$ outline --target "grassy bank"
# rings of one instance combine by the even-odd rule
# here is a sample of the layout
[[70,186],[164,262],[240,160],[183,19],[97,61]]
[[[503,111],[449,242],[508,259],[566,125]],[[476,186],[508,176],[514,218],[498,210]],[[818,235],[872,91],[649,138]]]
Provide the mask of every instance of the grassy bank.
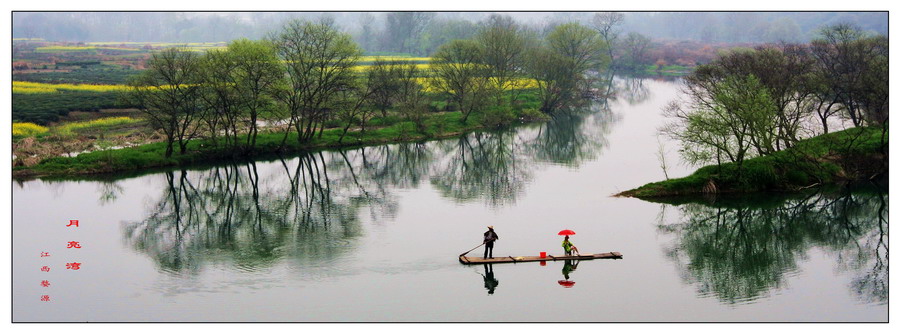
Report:
[[[220,145],[216,147],[210,139],[199,139],[190,141],[184,154],[175,153],[169,158],[165,157],[166,144],[161,142],[148,144],[127,148],[91,152],[72,157],[55,157],[46,159],[35,165],[28,167],[14,167],[13,178],[26,178],[46,176],[66,176],[134,171],[151,168],[182,166],[220,160],[243,159],[274,154],[291,153],[328,148],[353,147],[368,145],[426,140],[456,136],[469,131],[488,128],[493,122],[483,114],[474,114],[465,122],[461,122],[463,115],[459,112],[429,113],[421,128],[411,121],[399,121],[384,125],[372,124],[373,128],[368,129],[364,132],[358,129],[349,131],[341,140],[342,128],[326,129],[321,136],[308,143],[298,143],[296,133],[288,133],[287,138],[283,132],[262,132],[258,135],[256,148],[251,152]],[[516,111],[511,113],[519,123],[544,120],[539,116],[528,112]]]
[[770,155],[745,160],[740,168],[734,163],[728,163],[703,167],[686,177],[651,183],[616,195],[620,196],[647,198],[692,195],[707,193],[745,193],[767,191],[794,191],[821,185],[826,185],[842,182],[866,179],[887,172],[887,132],[883,136],[881,127],[865,127],[850,129],[818,136],[798,142],[796,146]]

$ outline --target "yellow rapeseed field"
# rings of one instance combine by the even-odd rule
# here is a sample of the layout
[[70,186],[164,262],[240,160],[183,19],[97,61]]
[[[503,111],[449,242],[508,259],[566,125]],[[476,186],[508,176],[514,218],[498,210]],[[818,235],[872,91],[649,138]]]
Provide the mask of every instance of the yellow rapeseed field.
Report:
[[12,123],[12,135],[15,137],[24,137],[40,135],[41,134],[46,133],[50,130],[48,128],[32,123],[17,123]]
[[[353,71],[362,72],[368,71],[372,66],[373,65],[358,65],[351,68]],[[430,68],[430,64],[414,64],[418,70],[429,70]]]
[[94,128],[101,128],[119,125],[136,123],[141,121],[132,118],[123,116],[124,117],[110,117],[87,121],[67,123],[54,128],[54,132],[63,135],[72,135],[74,132]]
[[[532,89],[538,87],[538,81],[534,79],[528,78],[519,78],[512,81],[512,82],[506,85],[506,89]],[[417,82],[422,86],[424,91],[429,92],[435,92],[438,90],[432,85],[434,80],[441,80],[436,78],[431,78],[419,77],[421,78],[416,78]]]
[[94,50],[98,49],[94,46],[45,46],[43,47],[39,47],[35,48],[35,52],[42,53],[52,53],[73,52],[77,52]]
[[395,56],[363,56],[359,58],[359,62],[373,62],[377,60],[394,61],[402,61],[423,62],[427,62],[431,60],[431,57],[417,57]]
[[109,85],[87,84],[53,84],[18,81],[13,81],[13,93],[30,94],[35,94],[54,93],[61,90],[78,91],[105,92],[128,90],[128,85]]

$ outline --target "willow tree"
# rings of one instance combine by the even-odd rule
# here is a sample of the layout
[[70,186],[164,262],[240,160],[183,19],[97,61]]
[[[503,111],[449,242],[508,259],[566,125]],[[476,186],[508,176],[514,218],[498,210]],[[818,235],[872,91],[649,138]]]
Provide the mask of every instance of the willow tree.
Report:
[[196,136],[201,116],[201,106],[199,78],[200,66],[199,56],[194,52],[185,49],[175,48],[171,48],[152,54],[147,63],[147,69],[129,82],[129,89],[126,93],[126,98],[137,106],[148,118],[153,126],[163,132],[166,140],[166,146],[165,157],[171,157],[174,150],[174,143],[178,143],[180,153],[184,155],[189,141]]
[[338,93],[348,88],[356,74],[351,68],[357,64],[361,51],[349,34],[338,31],[332,22],[326,21],[313,22],[294,20],[284,25],[283,29],[271,38],[279,56],[286,64],[286,82],[275,96],[283,103],[289,115],[289,123],[288,128],[293,127],[298,132],[298,143],[310,142],[318,129],[320,136],[325,122],[331,115],[330,105],[338,98]]

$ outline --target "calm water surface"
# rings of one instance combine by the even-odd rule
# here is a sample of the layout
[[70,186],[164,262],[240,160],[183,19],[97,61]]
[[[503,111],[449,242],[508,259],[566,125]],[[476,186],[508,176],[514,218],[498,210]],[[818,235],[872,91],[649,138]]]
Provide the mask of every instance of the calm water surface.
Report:
[[[457,139],[314,153],[292,158],[163,172],[138,177],[90,181],[26,181],[13,184],[13,320],[18,321],[888,321],[887,192],[876,187],[831,190],[798,195],[708,199],[661,203],[609,196],[664,177],[659,165],[656,129],[662,124],[661,107],[677,96],[678,81],[625,78],[616,81],[616,94],[607,107],[597,104],[586,114],[500,132],[478,132]],[[574,243],[584,252],[621,251],[625,259],[585,261],[575,265],[560,262],[466,266],[456,260],[457,255],[479,244],[486,225],[493,225],[500,236],[494,255],[562,254],[558,230],[575,229]],[[675,143],[664,143],[671,178],[685,175],[694,169],[678,165]],[[81,270],[66,270],[68,262],[82,262]],[[68,241],[79,241],[83,248],[66,248]],[[78,228],[64,226],[71,219],[81,220]],[[52,301],[39,301],[46,293]]]

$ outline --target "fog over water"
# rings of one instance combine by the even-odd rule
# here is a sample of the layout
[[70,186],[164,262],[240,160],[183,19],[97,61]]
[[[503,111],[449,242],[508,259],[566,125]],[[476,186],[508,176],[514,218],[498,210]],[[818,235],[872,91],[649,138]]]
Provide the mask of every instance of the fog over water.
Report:
[[[294,18],[316,20],[326,16],[359,40],[368,32],[376,35],[385,34],[388,27],[388,12],[223,12],[14,12],[13,17],[13,38],[41,38],[54,41],[87,42],[224,42],[243,37],[257,39],[278,28],[287,20]],[[626,12],[621,27],[621,33],[637,32],[655,39],[691,40],[715,43],[805,42],[814,36],[821,27],[838,23],[852,23],[871,33],[887,34],[888,12]],[[573,21],[589,24],[595,12],[500,12],[537,29],[551,25]],[[441,25],[458,27],[482,21],[495,12],[434,12],[423,27]]]

